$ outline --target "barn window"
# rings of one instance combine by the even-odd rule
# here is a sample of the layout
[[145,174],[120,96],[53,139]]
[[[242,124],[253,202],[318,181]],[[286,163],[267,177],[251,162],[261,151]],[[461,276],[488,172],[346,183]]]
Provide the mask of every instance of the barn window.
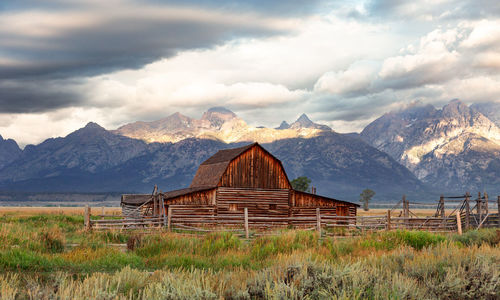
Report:
[[237,211],[237,204],[229,204],[229,210],[232,211]]
[[277,205],[275,204],[269,204],[269,210],[276,210],[277,209]]

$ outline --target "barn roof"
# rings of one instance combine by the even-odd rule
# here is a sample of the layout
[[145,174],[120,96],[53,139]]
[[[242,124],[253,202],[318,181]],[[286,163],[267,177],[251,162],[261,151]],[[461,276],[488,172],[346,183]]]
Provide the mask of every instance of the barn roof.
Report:
[[249,149],[256,145],[258,145],[258,143],[254,143],[241,147],[228,149],[220,150],[212,156],[203,162],[201,165],[208,165],[220,163],[228,163]]
[[316,194],[313,194],[308,192],[296,190],[294,188],[294,190],[296,193],[300,193],[304,194],[309,195],[320,198],[324,198],[324,199],[332,201],[339,202],[356,206],[356,207],[360,207],[360,205],[359,204],[344,200],[342,200],[325,196],[320,195]]
[[[253,143],[242,147],[220,150],[212,156],[206,160],[200,165],[190,186],[192,188],[196,187],[209,186],[216,187],[219,182],[221,177],[224,173],[231,161],[233,160],[248,150],[257,145],[260,147],[259,143]],[[264,151],[268,152],[263,148],[261,147]]]
[[[121,203],[123,204],[139,206],[147,202],[152,199],[152,194],[124,194],[121,199]],[[196,192],[212,189],[214,187],[208,187],[203,187],[187,188],[175,190],[163,193],[164,199],[165,200],[179,196],[191,193]]]

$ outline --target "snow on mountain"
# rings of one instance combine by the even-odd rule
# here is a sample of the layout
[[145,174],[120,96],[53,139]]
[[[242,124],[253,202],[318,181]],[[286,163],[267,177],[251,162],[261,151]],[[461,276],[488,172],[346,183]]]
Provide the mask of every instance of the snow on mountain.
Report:
[[200,138],[218,140],[227,143],[247,141],[254,141],[266,143],[281,139],[301,137],[308,138],[313,137],[324,131],[332,131],[328,126],[314,123],[303,113],[295,122],[290,125],[284,121],[279,128],[254,127],[249,125],[230,110],[222,107],[215,107],[210,109],[202,115],[201,119],[195,119],[176,113],[163,119],[151,122],[137,122],[124,125],[113,132],[129,137],[143,140],[147,142],[177,142],[189,138]]

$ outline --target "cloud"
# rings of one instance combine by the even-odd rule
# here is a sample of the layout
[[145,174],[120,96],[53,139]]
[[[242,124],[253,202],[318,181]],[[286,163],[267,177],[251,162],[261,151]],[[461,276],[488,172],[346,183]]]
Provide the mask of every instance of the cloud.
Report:
[[423,21],[442,20],[450,20],[459,19],[476,20],[486,18],[495,17],[500,14],[500,3],[495,0],[476,0],[472,1],[468,0],[417,0],[413,1],[397,0],[373,0],[367,2],[364,7],[365,15],[378,18],[398,18],[407,20],[414,19]]
[[368,61],[359,61],[352,64],[346,71],[329,72],[325,73],[319,78],[314,87],[314,90],[320,92],[326,92],[339,95],[351,96],[369,93],[372,85],[377,75],[378,67],[376,63]]
[[[437,105],[458,97],[468,102],[500,99],[500,32],[500,21],[495,3],[482,11],[474,1],[356,1],[352,2],[292,1],[229,1],[191,0],[181,1],[72,0],[2,1],[0,17],[0,110],[3,114],[0,129],[2,135],[20,140],[21,144],[39,141],[46,137],[64,135],[92,120],[111,130],[127,122],[158,119],[178,111],[196,118],[210,106],[227,106],[253,125],[277,126],[283,120],[292,121],[305,111],[313,120],[325,123],[340,131],[359,130],[370,121],[388,111],[416,100]],[[31,128],[37,124],[49,124],[44,128]]]
[[4,58],[23,61],[22,65],[12,64],[0,65],[0,78],[7,79],[29,77],[41,77],[88,76],[125,68],[136,68],[164,57],[170,57],[182,50],[196,48],[210,47],[236,37],[249,36],[265,36],[284,33],[293,30],[289,21],[282,18],[268,16],[254,12],[225,13],[224,11],[181,6],[175,6],[156,3],[145,5],[138,2],[120,1],[91,2],[83,7],[52,11],[42,9],[15,11],[4,11],[0,13],[0,42],[2,49],[0,55]]
[[24,113],[43,112],[65,107],[86,105],[86,100],[84,94],[77,85],[69,87],[70,82],[66,81],[56,81],[58,80],[40,82],[31,80],[24,80],[22,81],[0,81],[0,111],[3,113]]

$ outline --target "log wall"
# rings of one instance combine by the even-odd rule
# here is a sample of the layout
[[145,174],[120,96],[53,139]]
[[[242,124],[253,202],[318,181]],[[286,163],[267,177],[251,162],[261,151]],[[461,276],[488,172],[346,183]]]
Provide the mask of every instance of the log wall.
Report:
[[248,213],[250,221],[250,226],[255,227],[263,227],[277,225],[287,225],[289,213],[289,190],[285,189],[256,189],[234,188],[220,187],[217,191],[217,213],[218,219],[223,220],[224,218],[239,217],[243,217],[244,207],[248,208]]
[[216,188],[208,190],[189,193],[165,200],[165,205],[199,205],[204,206],[209,205],[216,206]]
[[294,209],[294,214],[298,214],[298,210],[304,210],[305,213],[309,211],[318,207],[322,209],[322,213],[324,211],[334,215],[343,216],[356,216],[357,209],[356,205],[341,201],[336,201],[328,198],[313,194],[297,191],[291,190],[291,205]]
[[220,179],[219,186],[223,187],[246,188],[282,189],[290,189],[291,187],[283,167],[279,160],[275,158],[260,147],[253,147],[236,158],[230,163]]

